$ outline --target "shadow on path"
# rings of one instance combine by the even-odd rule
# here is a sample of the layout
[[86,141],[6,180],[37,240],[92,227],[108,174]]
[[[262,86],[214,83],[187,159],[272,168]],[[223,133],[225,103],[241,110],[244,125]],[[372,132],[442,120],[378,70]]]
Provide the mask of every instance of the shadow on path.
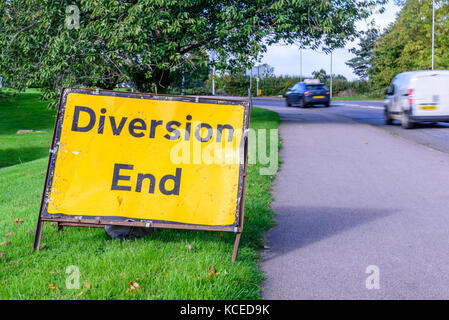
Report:
[[386,217],[398,211],[394,209],[372,208],[356,208],[324,207],[303,207],[281,206],[273,206],[273,209],[277,214],[276,220],[278,224],[267,234],[266,243],[271,249],[264,252],[264,261],[268,261],[272,259],[292,251],[299,249],[328,238],[345,231],[373,221],[379,219]]

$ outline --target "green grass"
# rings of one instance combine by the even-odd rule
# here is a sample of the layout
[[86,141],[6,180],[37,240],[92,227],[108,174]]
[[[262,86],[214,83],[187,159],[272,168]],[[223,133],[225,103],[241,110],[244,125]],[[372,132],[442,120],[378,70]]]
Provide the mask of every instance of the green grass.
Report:
[[[42,244],[45,248],[37,252],[32,252],[33,234],[37,219],[47,163],[48,146],[52,134],[33,134],[15,135],[17,129],[35,129],[52,130],[55,111],[47,110],[45,104],[38,101],[36,95],[23,94],[10,105],[2,103],[0,121],[1,160],[4,167],[0,172],[0,299],[260,299],[260,285],[263,275],[258,266],[259,250],[262,246],[263,232],[269,229],[273,222],[273,214],[269,207],[271,200],[270,189],[274,176],[262,176],[258,174],[259,165],[249,166],[246,195],[246,219],[238,258],[235,263],[230,262],[235,234],[199,231],[159,230],[145,238],[129,241],[111,240],[103,229],[66,227],[62,233],[55,226],[48,223],[44,224]],[[254,108],[251,121],[252,128],[278,128],[279,116],[271,111]],[[66,268],[71,265],[79,267],[81,288],[77,290],[66,289]],[[136,282],[141,286],[137,292],[126,293],[130,282]],[[208,276],[210,266],[216,270],[217,276]],[[16,223],[15,219],[23,219],[22,223]],[[189,250],[186,246],[192,246],[194,250]],[[24,159],[32,160],[24,164]]]
[[[0,168],[41,158],[47,156],[51,143],[52,131],[55,118],[55,111],[46,108],[47,103],[38,99],[39,95],[36,90],[31,90],[21,94],[13,100],[9,99],[0,99]],[[18,130],[48,131],[42,133],[34,132],[30,133],[16,134]]]

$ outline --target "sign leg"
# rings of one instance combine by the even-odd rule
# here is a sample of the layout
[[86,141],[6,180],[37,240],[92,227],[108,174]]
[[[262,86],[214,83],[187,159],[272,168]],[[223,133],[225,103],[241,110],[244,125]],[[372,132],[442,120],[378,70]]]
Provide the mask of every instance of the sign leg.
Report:
[[35,251],[39,251],[41,239],[42,234],[43,222],[39,217],[36,229],[34,240],[33,248]]
[[236,235],[232,257],[232,262],[235,262],[236,259],[238,254],[239,245],[241,237],[241,232],[238,232]]

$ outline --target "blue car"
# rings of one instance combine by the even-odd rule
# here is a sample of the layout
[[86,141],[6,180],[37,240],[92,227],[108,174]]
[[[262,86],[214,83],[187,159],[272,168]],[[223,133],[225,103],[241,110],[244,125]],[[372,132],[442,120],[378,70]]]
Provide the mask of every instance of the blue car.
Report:
[[286,103],[288,107],[294,106],[298,106],[302,108],[308,106],[312,106],[318,104],[328,107],[330,102],[330,93],[328,88],[322,83],[318,81],[314,80],[305,81],[303,82],[298,82],[290,89],[285,93],[286,99]]

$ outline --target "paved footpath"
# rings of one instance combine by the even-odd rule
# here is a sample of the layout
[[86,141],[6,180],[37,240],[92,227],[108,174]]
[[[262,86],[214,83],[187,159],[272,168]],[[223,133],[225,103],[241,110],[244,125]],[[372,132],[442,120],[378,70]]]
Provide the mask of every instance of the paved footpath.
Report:
[[[302,108],[270,107],[281,114],[280,134],[282,141],[281,157],[283,162],[274,185],[272,207],[277,214],[277,225],[266,236],[266,244],[271,248],[264,251],[261,266],[267,277],[262,286],[262,296],[266,299],[449,299],[449,155],[422,145],[368,124],[356,122],[323,108]],[[378,279],[379,289],[367,289],[367,277],[369,287],[375,287]]]

